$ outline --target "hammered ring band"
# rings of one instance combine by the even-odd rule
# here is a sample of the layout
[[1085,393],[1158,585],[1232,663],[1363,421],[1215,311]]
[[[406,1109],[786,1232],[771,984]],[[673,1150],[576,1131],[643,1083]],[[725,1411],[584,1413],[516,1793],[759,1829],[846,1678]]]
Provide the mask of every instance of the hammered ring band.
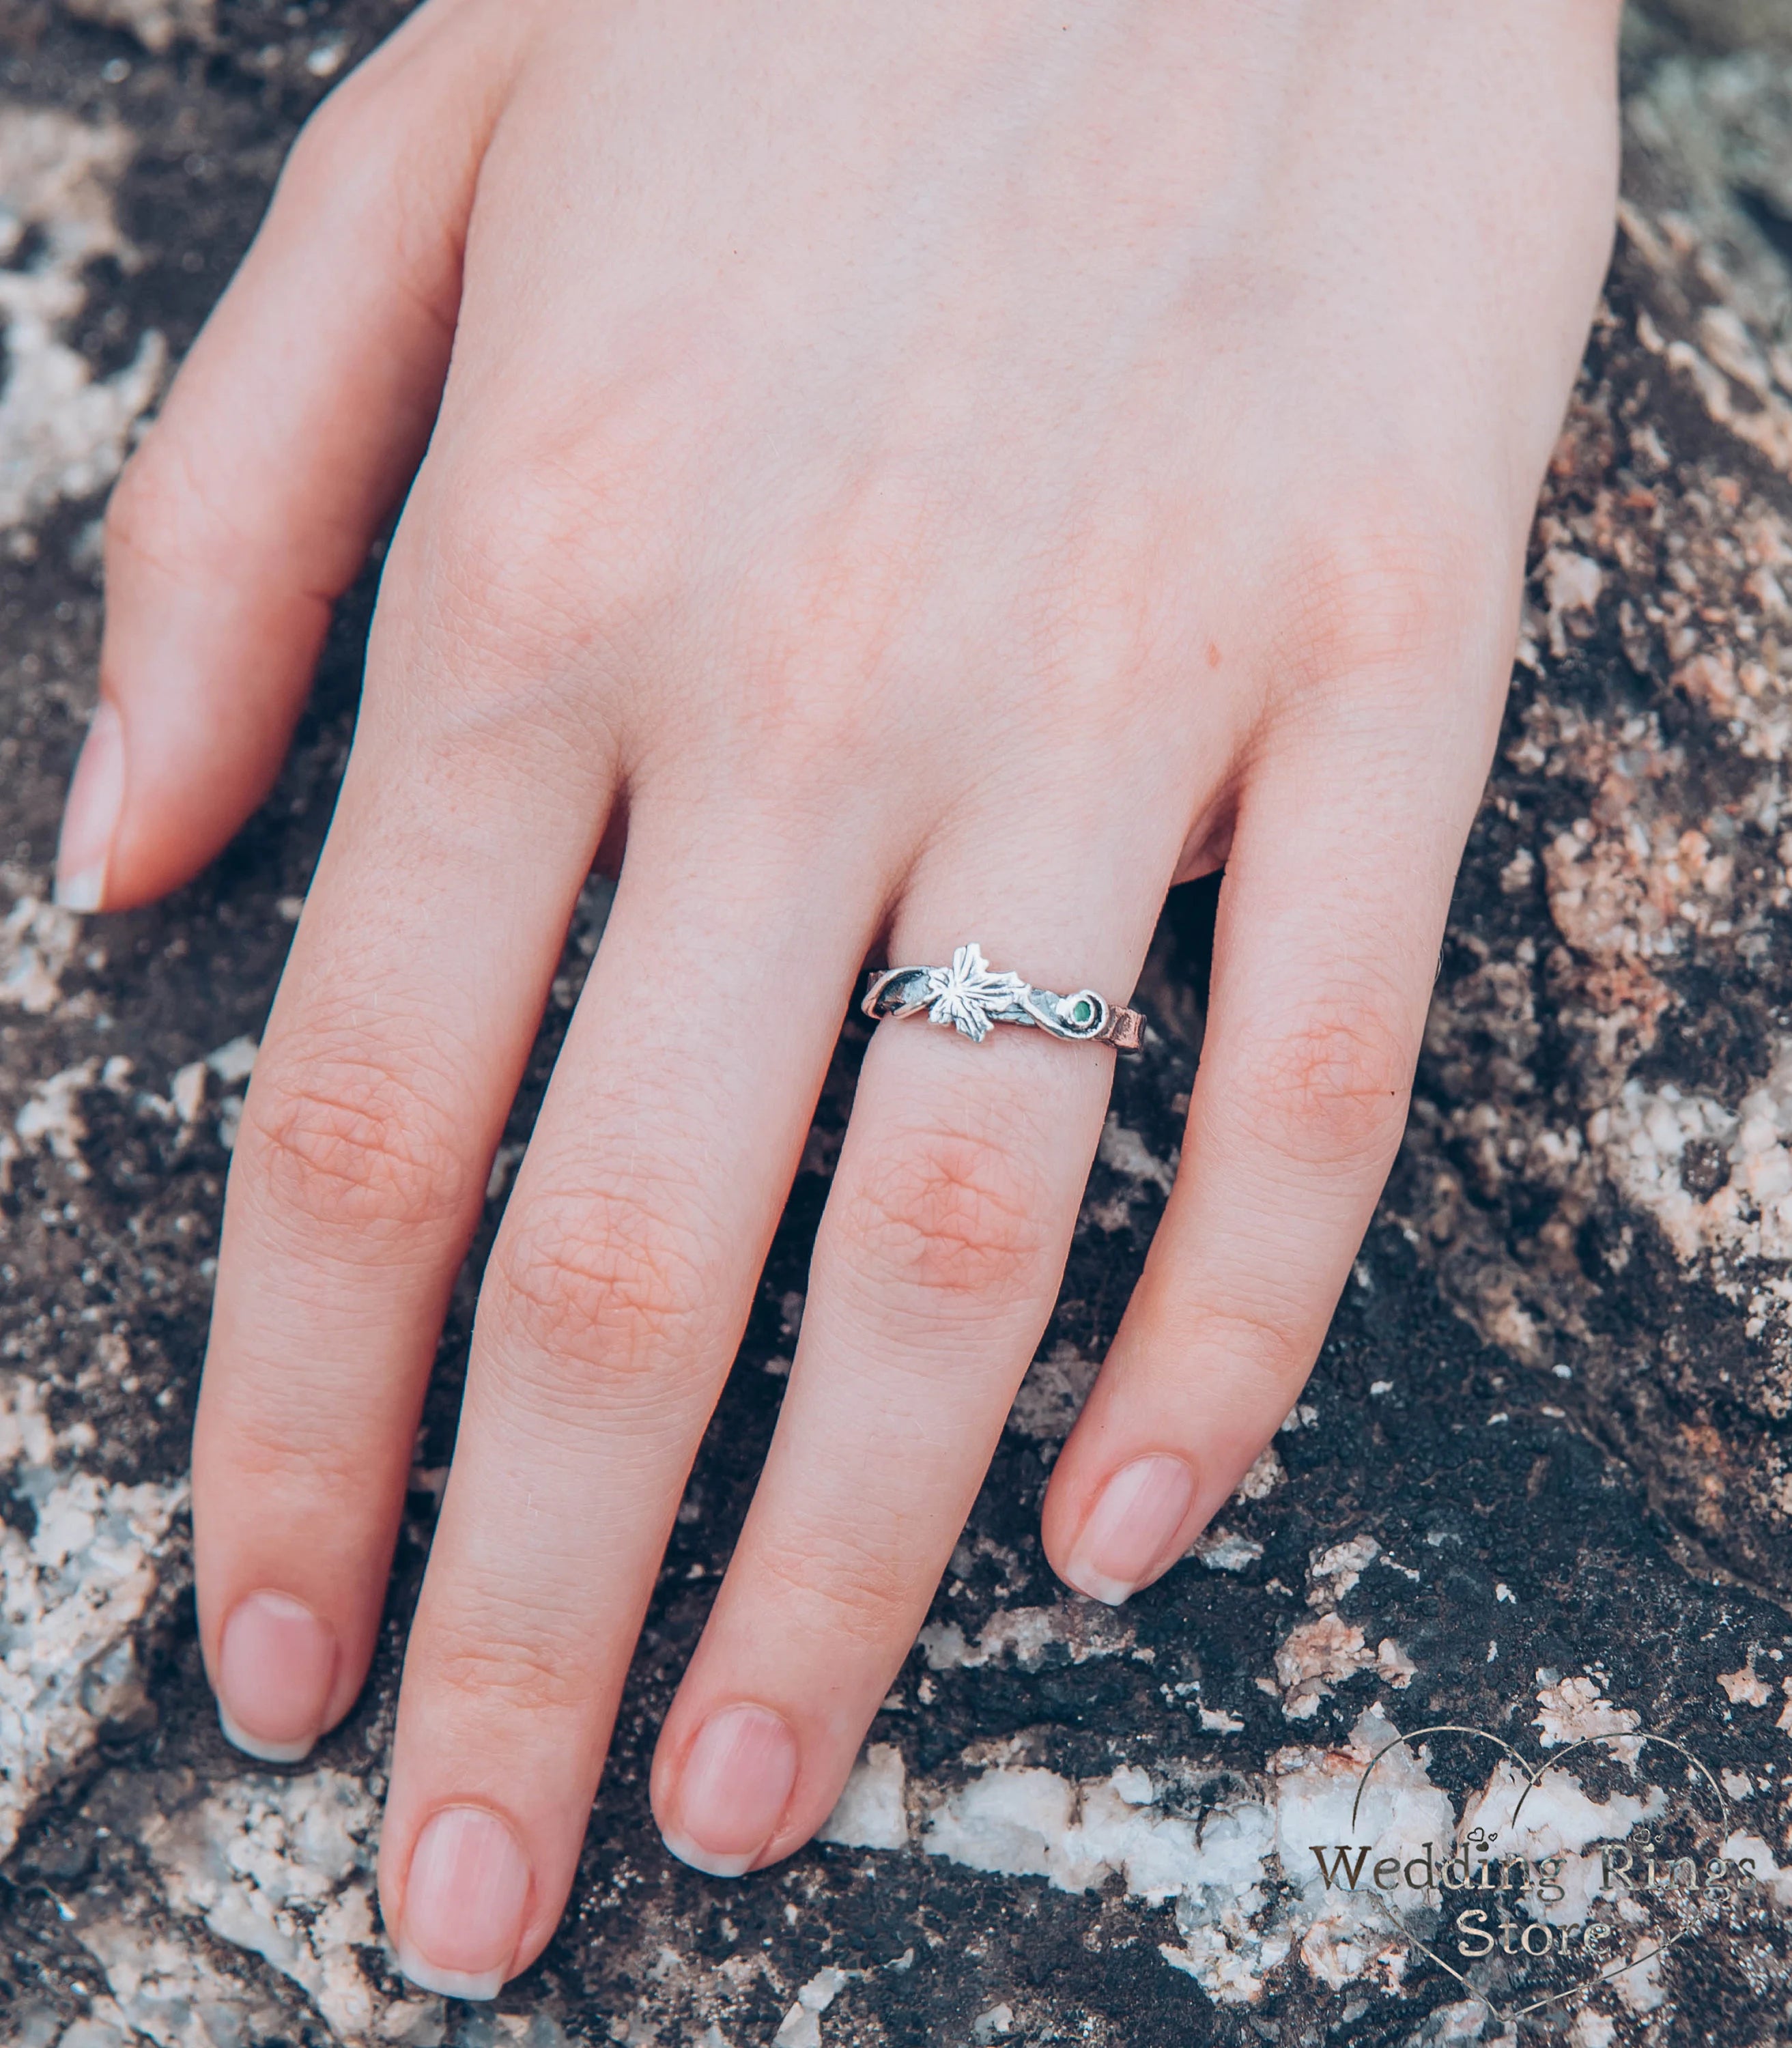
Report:
[[1040,1029],[1061,1040],[1104,1043],[1122,1052],[1137,1052],[1142,1045],[1145,1019],[1136,1010],[1113,1006],[1091,989],[1063,995],[1032,987],[1014,973],[991,971],[979,946],[974,941],[956,948],[950,968],[918,967],[884,969],[871,974],[860,1007],[874,1020],[906,1018],[925,1014],[932,1023],[952,1028],[980,1044],[995,1024],[1008,1024]]

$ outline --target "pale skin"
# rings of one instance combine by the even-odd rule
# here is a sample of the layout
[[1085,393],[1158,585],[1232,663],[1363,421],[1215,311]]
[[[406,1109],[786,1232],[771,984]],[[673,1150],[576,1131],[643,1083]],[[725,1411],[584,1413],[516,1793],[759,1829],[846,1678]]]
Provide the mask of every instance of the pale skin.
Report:
[[[405,1968],[421,1984],[485,1996],[540,1953],[564,1908],[626,1669],[689,1466],[737,1344],[841,1019],[867,959],[943,964],[966,939],[1036,983],[1127,998],[1170,883],[1224,866],[1210,1017],[1175,1187],[1141,1282],[1045,1503],[1045,1550],[1071,1587],[1112,1601],[1169,1569],[1274,1433],[1306,1376],[1398,1143],[1454,872],[1499,728],[1531,511],[1609,252],[1616,164],[1612,0],[1080,0],[1075,6],[432,0],[328,102],[299,143],[262,232],[118,489],[108,520],[103,704],[72,793],[60,858],[64,898],[86,909],[141,904],[193,874],[267,793],[304,696],[331,603],[408,487],[383,579],[353,757],[252,1080],[231,1173],[193,1467],[201,1639],[228,1732],[258,1755],[298,1757],[351,1709],[371,1656],[425,1376],[577,894],[595,859],[622,862],[614,910],[508,1205],[481,1295],[454,1464],[407,1653],[381,1852],[382,1908]],[[1111,1083],[1112,1053],[1002,1029],[982,1045],[916,1020],[875,1032],[822,1225],[783,1413],[748,1521],[658,1744],[654,1806],[674,1852],[722,1875],[786,1856],[825,1818],[918,1628],[1051,1309]]]

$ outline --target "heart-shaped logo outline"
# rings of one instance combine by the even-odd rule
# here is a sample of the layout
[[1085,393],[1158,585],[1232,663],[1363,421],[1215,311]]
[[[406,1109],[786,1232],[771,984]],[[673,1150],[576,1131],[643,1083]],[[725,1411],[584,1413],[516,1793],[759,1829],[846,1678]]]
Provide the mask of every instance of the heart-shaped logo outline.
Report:
[[[1717,1803],[1720,1829],[1726,1837],[1730,1831],[1729,1805],[1719,1782],[1703,1761],[1675,1740],[1641,1728],[1588,1736],[1530,1767],[1521,1751],[1489,1730],[1445,1723],[1401,1734],[1375,1753],[1361,1772],[1350,1815],[1354,1833],[1369,1779],[1384,1756],[1432,1736],[1456,1734],[1491,1743],[1507,1756],[1524,1778],[1524,1787],[1505,1826],[1514,1829],[1527,1800],[1542,1778],[1580,1751],[1613,1743],[1655,1744],[1676,1752],[1705,1780]],[[1684,1926],[1654,1947],[1546,1997],[1509,2009],[1498,2003],[1410,1930],[1398,1910],[1372,1889],[1366,1895],[1379,1905],[1403,1941],[1432,1960],[1499,2022],[1513,2023],[1571,1999],[1585,1999],[1602,1984],[1668,1953],[1697,1930]]]

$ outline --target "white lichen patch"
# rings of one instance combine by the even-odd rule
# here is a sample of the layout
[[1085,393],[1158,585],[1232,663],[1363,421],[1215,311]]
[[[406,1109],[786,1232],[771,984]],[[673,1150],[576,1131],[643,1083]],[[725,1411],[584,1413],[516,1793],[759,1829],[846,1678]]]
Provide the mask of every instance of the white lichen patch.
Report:
[[1616,2035],[1616,2024],[1611,2018],[1589,2006],[1583,2007],[1575,2016],[1566,2035],[1570,2048],[1612,2048]]
[[[1398,1732],[1378,1708],[1360,1716],[1345,1749],[1295,1747],[1278,1752],[1270,1763],[1275,1793],[1278,1852],[1284,1875],[1300,1887],[1299,1903],[1289,1910],[1301,1961],[1310,1975],[1333,1988],[1368,1977],[1395,1988],[1403,1970],[1406,1951],[1402,1927],[1378,1893],[1328,1886],[1317,1851],[1344,1842],[1370,1845],[1366,1868],[1391,1852],[1405,1858],[1418,1843],[1452,1841],[1456,1825],[1448,1797],[1431,1782],[1425,1751],[1395,1744]],[[1379,1758],[1366,1781],[1364,1767]]]
[[103,1061],[96,1056],[64,1069],[33,1084],[13,1118],[11,1134],[0,1129],[0,1138],[10,1141],[0,1146],[0,1191],[9,1185],[10,1165],[22,1156],[48,1152],[70,1180],[86,1181],[90,1171],[82,1149],[88,1133],[80,1100],[90,1089],[102,1088],[114,1095],[127,1095],[133,1069],[130,1060],[117,1056]]
[[787,2011],[774,2038],[773,2048],[822,2048],[823,2039],[819,2016],[827,2011],[855,1973],[830,1965],[821,1968],[800,1988],[795,2002]]
[[[292,2010],[271,2003],[255,1957],[301,1988],[331,2038],[351,2048],[440,2048],[450,2033],[443,2001],[405,1988],[391,1968],[373,1902],[378,1808],[359,1778],[326,1768],[284,1779],[260,1774],[227,1782],[208,1796],[196,1797],[191,1779],[172,1775],[160,1781],[137,1836],[154,1867],[153,1914],[141,1917],[142,1899],[127,1916],[112,1910],[76,1918],[76,1934],[104,1968],[110,1992],[131,2027],[158,2048],[246,2048],[246,2043],[292,2034]],[[526,2027],[530,2048],[564,2039],[551,2015],[537,2015]],[[386,1970],[370,1970],[370,1954],[385,1955]],[[524,2038],[510,2023],[499,2038]],[[240,1970],[231,1968],[231,1950],[243,1957]]]
[[1100,1369],[1097,1363],[1085,1358],[1072,1343],[1059,1340],[1046,1356],[1034,1361],[1015,1396],[1008,1418],[1008,1427],[1027,1437],[1043,1442],[1061,1443],[1076,1419]]
[[[1159,1953],[1222,2004],[1255,2003],[1278,1976],[1296,1970],[1331,1991],[1355,1987],[1398,1992],[1414,1938],[1433,1939],[1441,1913],[1435,1872],[1488,1835],[1534,1866],[1550,1856],[1565,1858],[1562,1900],[1525,1895],[1520,1903],[1530,1916],[1562,1927],[1588,1916],[1601,1866],[1586,1850],[1662,1818],[1668,1795],[1646,1782],[1596,1799],[1565,1763],[1537,1776],[1501,1755],[1458,1813],[1430,1774],[1433,1752],[1425,1743],[1406,1743],[1378,1705],[1360,1715],[1343,1746],[1293,1746],[1278,1751],[1258,1777],[1193,1772],[1179,1763],[1147,1771],[1131,1764],[1080,1782],[1025,1763],[997,1761],[947,1788],[910,1781],[909,1809],[921,1813],[924,1850],[988,1873],[1042,1879],[1060,1890],[1089,1892],[1119,1884],[1131,1899],[1173,1913],[1176,1938],[1158,1941]],[[1724,1847],[1726,1857],[1753,1856],[1759,1879],[1777,1905],[1792,1906],[1792,1868],[1781,1872],[1763,1840],[1736,1833]],[[1466,2021],[1422,2036],[1425,2042],[1481,2038]],[[1647,2004],[1660,1987],[1647,1974],[1630,1994]],[[1574,1687],[1569,1710],[1584,1722],[1589,1704]]]
[[1761,1836],[1749,1831],[1732,1831],[1724,1840],[1720,1853],[1723,1858],[1738,1867],[1746,1862],[1752,1865],[1753,1880],[1782,1911],[1792,1910],[1792,1866],[1780,1866],[1768,1844]]
[[1233,1497],[1237,1502],[1247,1503],[1264,1499],[1286,1480],[1286,1474],[1273,1442],[1259,1454],[1241,1480]]
[[1139,1132],[1123,1123],[1116,1113],[1110,1113],[1105,1121],[1099,1146],[1099,1155],[1104,1163],[1141,1189],[1150,1186],[1166,1197],[1173,1187],[1177,1155],[1163,1158],[1153,1153]]
[[1334,1608],[1359,1583],[1361,1573],[1382,1554],[1378,1540],[1365,1534],[1315,1553],[1309,1568],[1308,1604],[1318,1608]]
[[159,1870],[167,1902],[176,1911],[200,1919],[217,1937],[258,1956],[301,1987],[339,2041],[357,2042],[368,2038],[386,2005],[362,1967],[358,1950],[379,1941],[373,1902],[373,1861],[378,1809],[359,1778],[322,1769],[287,1779],[258,1776],[232,1781],[199,1804],[150,1823],[142,1839]]
[[170,1078],[168,1098],[180,1123],[185,1127],[194,1124],[204,1108],[207,1085],[207,1066],[203,1061],[194,1061],[182,1065]]
[[1237,1533],[1211,1526],[1196,1538],[1190,1552],[1208,1569],[1228,1573],[1240,1573],[1263,1557],[1263,1545]]
[[40,898],[14,871],[0,871],[0,883],[16,882],[13,906],[0,925],[0,1007],[16,1008],[30,1015],[46,1015],[63,1000],[60,978],[73,954],[80,933],[80,921],[73,914]]
[[1379,1679],[1394,1690],[1405,1690],[1418,1672],[1418,1666],[1395,1639],[1384,1637],[1378,1644],[1375,1668]]
[[1546,632],[1551,651],[1559,660],[1568,650],[1570,623],[1577,629],[1592,619],[1604,586],[1604,575],[1596,560],[1570,548],[1557,546],[1545,552],[1540,571],[1546,599]]
[[109,485],[122,466],[133,429],[157,396],[167,356],[161,335],[145,334],[132,362],[109,378],[96,378],[86,357],[61,337],[87,301],[83,271],[98,257],[134,260],[114,218],[110,192],[131,152],[131,140],[122,128],[85,123],[57,111],[0,105],[0,266],[33,231],[41,241],[34,260],[23,267],[0,267],[0,317],[6,324],[6,376],[0,398],[0,529],[24,526],[63,500],[87,498]]
[[[1559,1678],[1553,1674],[1539,1671],[1536,1697],[1540,1709],[1530,1724],[1539,1730],[1541,1744],[1546,1748],[1600,1738],[1630,1736],[1640,1725],[1640,1714],[1604,1697],[1599,1681],[1588,1674]],[[1639,1737],[1633,1741],[1615,1741],[1612,1746],[1613,1753],[1627,1762],[1639,1754],[1643,1744]]]
[[[1635,1080],[1627,1084],[1616,1101],[1591,1121],[1588,1135],[1604,1152],[1610,1172],[1631,1199],[1654,1217],[1683,1260],[1716,1247],[1749,1259],[1792,1261],[1792,1043],[1782,1045],[1767,1076],[1733,1109],[1708,1096],[1682,1091],[1670,1084],[1651,1091]],[[1689,1147],[1700,1146],[1707,1167],[1715,1151],[1720,1185],[1702,1192],[1685,1185]]]
[[[1530,1917],[1556,1926],[1568,1926],[1589,1918],[1600,1879],[1599,1863],[1581,1855],[1592,1843],[1621,1840],[1639,1824],[1658,1820],[1667,1809],[1666,1795],[1652,1785],[1635,1794],[1618,1792],[1599,1801],[1588,1795],[1571,1771],[1565,1767],[1545,1770],[1532,1784],[1529,1773],[1507,1759],[1497,1765],[1487,1785],[1468,1799],[1460,1822],[1464,1834],[1478,1827],[1498,1840],[1502,1854],[1523,1857],[1534,1864],[1548,1856],[1563,1856],[1561,1901],[1546,1902],[1533,1894],[1520,1902]],[[1626,1747],[1615,1740],[1613,1751]]]
[[138,2042],[153,2043],[155,2048],[243,2048],[243,2044],[286,2038],[287,2018],[266,1994],[219,1970],[200,1947],[181,1939],[177,1933],[110,1914],[80,1926],[78,1937],[103,1970],[112,1999]]
[[1200,1883],[1204,1868],[1203,1832],[1195,1820],[1157,1803],[1153,1780],[1142,1771],[1127,1766],[1103,1778],[1078,1783],[1045,1768],[1002,1764],[982,1771],[942,1801],[929,1817],[921,1840],[926,1852],[992,1873],[1045,1876],[1061,1890],[1096,1890],[1112,1875],[1123,1878],[1129,1895],[1160,1904]]
[[1377,1710],[1361,1716],[1345,1749],[1294,1748],[1279,1752],[1266,1776],[1245,1786],[1228,1778],[1217,1801],[1203,1802],[1204,1785],[1177,1769],[1159,1775],[1130,1766],[1080,1783],[1042,1768],[999,1764],[937,1798],[922,1837],[925,1851],[986,1872],[1041,1877],[1063,1891],[1094,1891],[1118,1879],[1132,1899],[1173,1910],[1176,1938],[1160,1941],[1160,1953],[1222,2003],[1250,2003],[1261,1998],[1268,1975],[1296,1958],[1309,1975],[1332,1987],[1362,1980],[1397,1985],[1406,1953],[1403,1937],[1375,1894],[1328,1888],[1313,1848],[1348,1840],[1383,1845],[1451,1840],[1455,1823],[1447,1797],[1431,1784],[1422,1756],[1396,1749],[1379,1767],[1354,1818],[1352,1810],[1365,1765],[1394,1740],[1395,1730]]
[[923,1627],[917,1641],[930,1669],[936,1671],[1010,1662],[1022,1670],[1034,1671],[1048,1662],[1080,1664],[1092,1658],[1124,1654],[1135,1642],[1134,1629],[1123,1615],[1093,1602],[1064,1602],[1053,1607],[1002,1609],[993,1614],[972,1641],[956,1623],[932,1623]]
[[1751,1655],[1741,1668],[1733,1672],[1718,1674],[1717,1684],[1732,1704],[1759,1707],[1766,1705],[1775,1697],[1775,1690],[1755,1670]]
[[[1710,1096],[1666,1083],[1653,1088],[1635,1079],[1626,1081],[1613,1102],[1589,1119],[1588,1134],[1613,1182],[1631,1202],[1654,1220],[1684,1265],[1701,1261],[1712,1286],[1749,1309],[1748,1334],[1792,1328],[1792,1041],[1783,1041],[1767,1076],[1732,1107]],[[1792,1376],[1780,1373],[1763,1386],[1763,1398],[1780,1414],[1792,1412]]]
[[185,1493],[184,1484],[119,1485],[80,1468],[78,1456],[93,1445],[92,1429],[79,1422],[59,1435],[49,1427],[35,1383],[20,1376],[0,1377],[0,1484],[32,1511],[35,1526],[29,1537],[10,1522],[0,1524],[0,1857],[9,1852],[34,1803],[90,1751],[102,1725],[123,1716],[142,1697],[132,1635],[156,1589],[156,1558]]
[[906,1803],[906,1767],[901,1751],[890,1744],[869,1744],[854,1768],[828,1821],[819,1832],[818,1839],[845,1846],[889,1850],[908,1848],[911,1831]]
[[1273,1697],[1279,1691],[1285,1716],[1292,1721],[1311,1719],[1322,1699],[1360,1672],[1374,1670],[1387,1685],[1404,1690],[1418,1668],[1392,1638],[1384,1638],[1371,1649],[1361,1627],[1329,1612],[1292,1630],[1275,1654],[1275,1678],[1258,1681]]
[[247,1035],[239,1035],[207,1055],[204,1064],[220,1082],[229,1087],[246,1080],[252,1073],[259,1049],[258,1041]]
[[1611,1981],[1624,2005],[1635,2015],[1642,2018],[1658,2011],[1666,1999],[1659,1935],[1652,1931],[1639,1937],[1630,1953],[1629,1966],[1614,1975]]
[[166,52],[179,39],[208,43],[215,29],[215,0],[64,0],[70,13],[83,19],[134,34],[144,47],[156,55]]
[[99,1061],[91,1059],[60,1071],[36,1084],[14,1119],[14,1130],[28,1152],[47,1148],[75,1179],[86,1179],[88,1172],[80,1148],[87,1132],[77,1101],[82,1092],[95,1085],[99,1076]]

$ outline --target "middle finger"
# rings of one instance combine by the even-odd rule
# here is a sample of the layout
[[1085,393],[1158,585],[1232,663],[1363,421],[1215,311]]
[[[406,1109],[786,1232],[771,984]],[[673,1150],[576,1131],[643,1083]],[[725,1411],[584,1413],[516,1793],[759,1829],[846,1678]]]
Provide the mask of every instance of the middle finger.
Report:
[[[686,1476],[734,1352],[839,1029],[843,999],[877,912],[867,857],[792,845],[792,834],[727,825],[694,839],[688,809],[644,802],[631,816],[628,855],[615,903],[491,1257],[478,1314],[455,1459],[407,1654],[380,1860],[382,1904],[407,1976],[451,1996],[488,1997],[546,1942],[569,1887],[623,1680]],[[787,913],[824,867],[832,879],[824,905],[804,921]]]

